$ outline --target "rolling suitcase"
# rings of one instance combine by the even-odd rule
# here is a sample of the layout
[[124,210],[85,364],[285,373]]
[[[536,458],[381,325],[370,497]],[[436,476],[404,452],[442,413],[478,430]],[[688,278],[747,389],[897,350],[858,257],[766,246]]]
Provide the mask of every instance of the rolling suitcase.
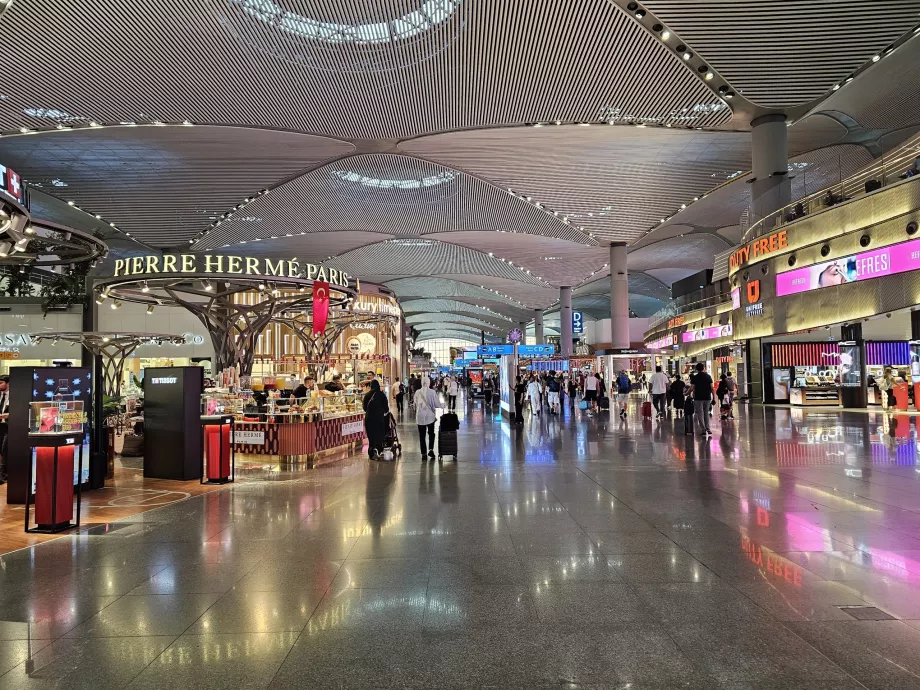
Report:
[[455,462],[457,459],[458,448],[457,431],[447,431],[440,429],[438,439],[438,461],[442,460],[443,456],[448,455],[452,456]]
[[651,419],[652,415],[652,405],[650,401],[644,401],[641,406],[641,413],[642,417]]
[[610,410],[610,402],[609,398],[605,395],[598,398],[597,404],[599,410]]

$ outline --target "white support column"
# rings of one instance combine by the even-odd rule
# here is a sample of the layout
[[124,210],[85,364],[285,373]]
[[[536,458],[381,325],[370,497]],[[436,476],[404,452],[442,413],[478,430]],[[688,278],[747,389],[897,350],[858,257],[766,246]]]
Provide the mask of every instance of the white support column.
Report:
[[[782,114],[772,114],[759,117],[752,121],[752,170],[754,179],[751,188],[751,223],[757,222],[790,203],[791,199],[791,185],[788,173],[788,139],[786,121],[786,116]],[[764,228],[772,227],[775,223],[767,221]]]
[[535,340],[536,344],[544,344],[544,325],[543,310],[535,310]]
[[568,286],[562,286],[560,290],[560,353],[563,359],[570,359],[573,353],[572,292],[572,288]]
[[627,246],[623,241],[610,244],[610,275],[611,285],[610,302],[611,324],[611,347],[616,348],[630,348],[629,319],[629,297],[627,263]]

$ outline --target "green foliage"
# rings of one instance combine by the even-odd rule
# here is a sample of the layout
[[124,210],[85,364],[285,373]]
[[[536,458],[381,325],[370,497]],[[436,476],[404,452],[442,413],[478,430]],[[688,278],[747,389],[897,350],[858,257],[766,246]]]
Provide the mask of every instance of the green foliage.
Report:
[[104,419],[111,416],[119,414],[121,410],[122,397],[103,395],[102,415]]
[[85,282],[89,267],[89,263],[83,263],[75,266],[56,275],[52,281],[42,286],[40,295],[43,299],[41,307],[44,315],[56,307],[63,307],[82,303],[85,298]]
[[30,281],[31,268],[26,266],[15,266],[10,269],[10,274],[3,279],[0,291],[5,297],[28,297],[33,296],[33,291],[34,287]]

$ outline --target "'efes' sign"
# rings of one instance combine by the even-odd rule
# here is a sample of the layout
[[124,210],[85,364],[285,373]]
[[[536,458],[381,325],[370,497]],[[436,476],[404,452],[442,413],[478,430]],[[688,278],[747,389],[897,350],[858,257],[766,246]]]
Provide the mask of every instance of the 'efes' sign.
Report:
[[147,275],[213,274],[289,278],[297,278],[325,282],[345,288],[349,287],[350,275],[342,271],[324,266],[322,264],[302,263],[296,260],[257,258],[226,255],[165,254],[138,256],[116,260],[115,265],[114,277],[125,277]]

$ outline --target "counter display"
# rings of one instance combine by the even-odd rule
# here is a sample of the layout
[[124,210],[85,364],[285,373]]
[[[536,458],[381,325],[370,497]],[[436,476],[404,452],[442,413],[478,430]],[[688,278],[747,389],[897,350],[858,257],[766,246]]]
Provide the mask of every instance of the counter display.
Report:
[[305,463],[312,468],[324,458],[335,453],[352,449],[364,440],[362,394],[316,394],[312,397],[298,398],[270,397],[266,400],[245,392],[240,394],[208,393],[202,395],[202,415],[229,414],[234,415],[234,427],[231,441],[234,449],[238,453],[262,456],[277,456],[284,465]]
[[835,386],[805,386],[803,387],[793,387],[790,391],[790,404],[795,405],[805,406],[814,405],[837,405],[841,403],[839,389]]

